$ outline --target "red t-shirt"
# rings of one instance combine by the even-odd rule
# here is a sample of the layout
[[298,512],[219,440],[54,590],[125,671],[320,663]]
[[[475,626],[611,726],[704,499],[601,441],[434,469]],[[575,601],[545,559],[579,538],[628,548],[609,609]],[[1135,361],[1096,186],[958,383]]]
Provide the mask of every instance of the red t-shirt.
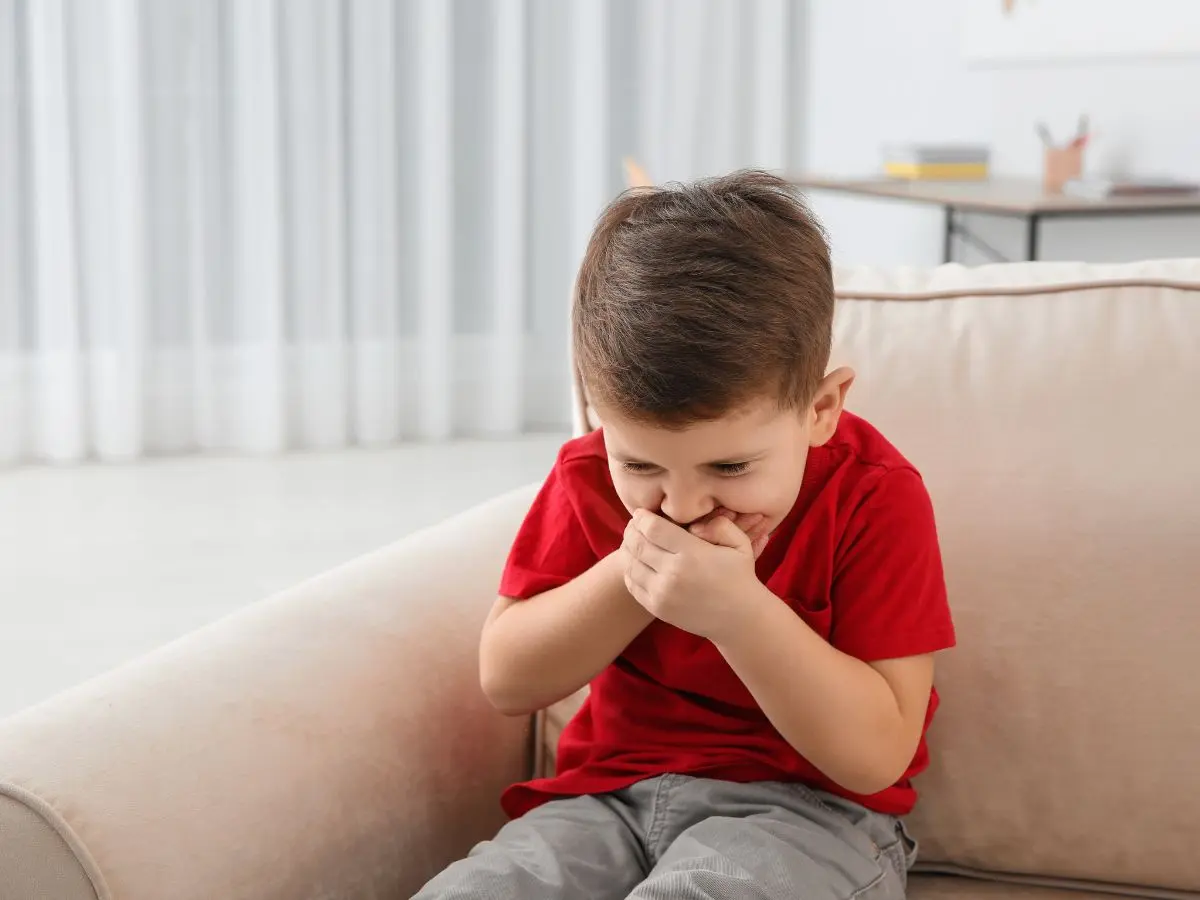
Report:
[[[882,435],[864,420],[846,413],[829,443],[811,450],[798,499],[757,561],[757,576],[818,634],[846,653],[866,662],[925,654],[953,646],[954,638],[930,498],[918,473]],[[905,776],[893,786],[869,797],[854,795],[828,779],[783,739],[712,643],[661,621],[654,621],[592,682],[590,696],[561,734],[555,777],[511,786],[502,797],[503,809],[514,818],[555,797],[612,792],[658,774],[675,773],[739,782],[796,781],[846,797],[886,814],[906,814],[916,802],[911,778],[928,766],[924,734]],[[509,556],[499,593],[524,600],[570,581],[620,546],[629,515],[614,492],[601,431],[567,442],[525,520]],[[926,730],[938,704],[934,691],[926,714]]]

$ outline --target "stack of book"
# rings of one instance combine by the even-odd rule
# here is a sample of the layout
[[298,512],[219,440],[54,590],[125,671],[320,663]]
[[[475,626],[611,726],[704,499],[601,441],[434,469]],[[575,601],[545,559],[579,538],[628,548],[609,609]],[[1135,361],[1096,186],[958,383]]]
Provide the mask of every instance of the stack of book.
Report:
[[987,146],[971,144],[903,144],[884,147],[884,172],[890,177],[914,180],[980,180],[988,178],[990,151]]

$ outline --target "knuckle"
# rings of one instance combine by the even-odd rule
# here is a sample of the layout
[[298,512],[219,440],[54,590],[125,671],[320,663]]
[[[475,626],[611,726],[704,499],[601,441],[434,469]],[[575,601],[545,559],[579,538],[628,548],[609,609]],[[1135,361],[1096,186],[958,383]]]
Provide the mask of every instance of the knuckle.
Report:
[[664,565],[660,573],[662,583],[665,588],[674,588],[678,586],[682,577],[682,572],[679,564],[674,558]]

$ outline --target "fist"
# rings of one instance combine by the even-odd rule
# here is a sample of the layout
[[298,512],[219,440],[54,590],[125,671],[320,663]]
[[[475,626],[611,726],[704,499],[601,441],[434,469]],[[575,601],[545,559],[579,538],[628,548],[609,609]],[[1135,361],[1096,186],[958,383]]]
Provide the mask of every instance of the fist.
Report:
[[[715,640],[736,622],[739,612],[750,595],[761,588],[754,570],[756,548],[749,535],[735,524],[736,516],[716,515],[685,530],[666,519],[646,510],[637,510],[626,529],[621,550],[626,564],[625,584],[633,598],[657,618],[697,635]],[[764,545],[766,537],[764,533],[755,539]],[[756,522],[747,527],[757,528],[762,523]]]

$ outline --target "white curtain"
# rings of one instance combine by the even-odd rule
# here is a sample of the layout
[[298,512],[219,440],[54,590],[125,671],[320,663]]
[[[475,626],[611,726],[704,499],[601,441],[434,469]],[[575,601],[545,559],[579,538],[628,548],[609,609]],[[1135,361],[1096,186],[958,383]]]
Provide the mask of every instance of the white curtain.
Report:
[[595,215],[622,186],[621,158],[635,156],[656,180],[689,178],[750,165],[784,169],[796,163],[804,84],[802,0],[0,0],[0,462],[129,458],[205,450],[271,452],[565,427],[571,414],[566,343],[569,285]]

